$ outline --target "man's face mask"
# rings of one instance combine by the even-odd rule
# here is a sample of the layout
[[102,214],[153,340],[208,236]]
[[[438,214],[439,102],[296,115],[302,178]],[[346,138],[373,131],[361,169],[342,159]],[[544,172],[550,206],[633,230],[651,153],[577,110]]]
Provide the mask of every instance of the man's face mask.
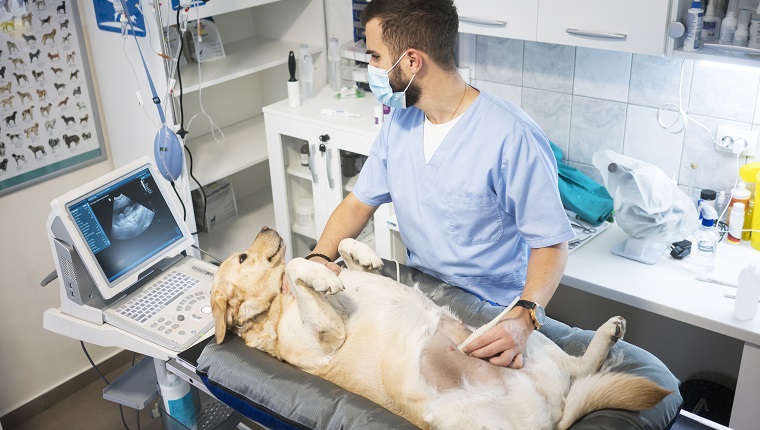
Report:
[[373,93],[380,102],[385,105],[394,108],[406,108],[406,92],[412,83],[415,76],[414,74],[403,92],[394,92],[390,84],[389,73],[396,67],[406,54],[406,51],[393,65],[390,69],[384,70],[368,64],[368,79],[370,88]]

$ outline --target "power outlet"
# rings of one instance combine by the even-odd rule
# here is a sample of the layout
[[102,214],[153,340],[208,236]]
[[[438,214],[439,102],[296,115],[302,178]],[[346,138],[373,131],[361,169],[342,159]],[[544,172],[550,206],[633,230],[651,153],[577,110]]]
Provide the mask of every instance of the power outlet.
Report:
[[726,127],[727,126],[719,126],[717,131],[716,138],[717,143],[716,145],[716,149],[721,151],[734,153],[737,144],[744,146],[745,141],[747,146],[741,153],[743,155],[754,155],[757,149],[758,135],[757,131]]

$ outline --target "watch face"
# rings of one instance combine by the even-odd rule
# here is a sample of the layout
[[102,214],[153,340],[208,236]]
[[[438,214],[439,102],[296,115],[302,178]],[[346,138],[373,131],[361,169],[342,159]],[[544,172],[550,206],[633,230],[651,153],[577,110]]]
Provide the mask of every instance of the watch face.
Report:
[[539,305],[536,305],[535,310],[535,315],[537,322],[542,326],[545,322],[546,317],[545,315],[545,311],[543,307]]

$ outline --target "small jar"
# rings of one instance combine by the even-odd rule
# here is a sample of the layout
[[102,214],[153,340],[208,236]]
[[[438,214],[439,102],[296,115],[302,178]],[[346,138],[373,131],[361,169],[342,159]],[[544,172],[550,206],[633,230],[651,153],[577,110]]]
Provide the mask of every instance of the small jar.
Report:
[[309,155],[310,157],[308,143],[304,143],[300,148],[300,164],[303,166],[309,166]]

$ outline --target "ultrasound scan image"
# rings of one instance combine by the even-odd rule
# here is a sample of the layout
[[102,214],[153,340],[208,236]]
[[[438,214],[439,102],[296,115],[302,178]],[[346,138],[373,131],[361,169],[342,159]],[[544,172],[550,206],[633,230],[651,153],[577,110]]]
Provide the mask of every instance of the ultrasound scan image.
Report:
[[150,227],[155,215],[154,212],[135,202],[122,194],[113,199],[112,238],[116,240],[127,240],[138,236]]

